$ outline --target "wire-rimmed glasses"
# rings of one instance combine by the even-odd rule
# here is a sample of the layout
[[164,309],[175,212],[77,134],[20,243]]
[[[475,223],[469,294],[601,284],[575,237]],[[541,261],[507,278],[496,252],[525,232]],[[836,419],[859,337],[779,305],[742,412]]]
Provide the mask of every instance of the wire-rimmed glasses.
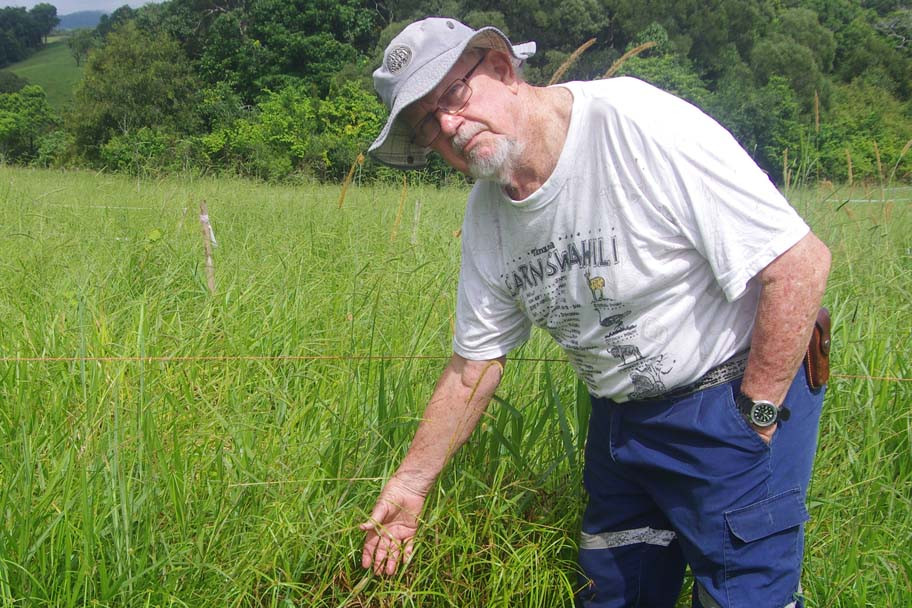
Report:
[[459,112],[466,106],[472,95],[472,90],[467,81],[486,58],[487,51],[484,51],[480,59],[468,72],[464,77],[455,81],[448,86],[442,95],[438,98],[436,108],[424,116],[413,129],[414,133],[411,143],[421,147],[428,147],[434,142],[441,132],[441,127],[436,115],[439,110],[451,114],[455,114]]

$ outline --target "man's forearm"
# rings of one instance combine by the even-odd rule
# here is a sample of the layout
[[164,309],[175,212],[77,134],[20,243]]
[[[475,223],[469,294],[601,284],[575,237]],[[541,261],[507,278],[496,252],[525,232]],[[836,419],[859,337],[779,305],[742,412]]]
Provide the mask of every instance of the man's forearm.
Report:
[[455,354],[439,379],[408,451],[394,476],[401,483],[406,485],[414,492],[425,495],[450,458],[467,440],[478,423],[499,383],[503,372],[504,358],[488,361],[469,361]]
[[820,305],[830,265],[830,253],[824,244],[810,232],[806,237],[771,263],[759,276],[762,287],[747,366],[741,389],[748,396],[781,404],[805,353],[815,318]]

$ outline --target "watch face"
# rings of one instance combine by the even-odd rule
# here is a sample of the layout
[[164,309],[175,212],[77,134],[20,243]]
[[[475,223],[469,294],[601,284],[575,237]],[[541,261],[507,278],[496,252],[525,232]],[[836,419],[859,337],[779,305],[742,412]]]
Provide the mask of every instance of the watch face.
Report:
[[769,426],[776,422],[778,410],[774,404],[767,402],[760,401],[754,403],[750,411],[750,417],[752,422],[758,426],[763,427]]

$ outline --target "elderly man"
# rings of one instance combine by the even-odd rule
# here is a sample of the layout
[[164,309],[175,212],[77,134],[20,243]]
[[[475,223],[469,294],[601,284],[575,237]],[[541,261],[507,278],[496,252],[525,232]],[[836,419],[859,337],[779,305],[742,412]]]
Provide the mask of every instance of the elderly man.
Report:
[[528,338],[532,324],[545,329],[560,344],[593,396],[584,478],[589,501],[584,516],[579,560],[584,575],[577,600],[583,606],[674,606],[688,563],[695,577],[694,605],[770,607],[799,606],[806,491],[811,472],[823,391],[808,384],[802,362],[828,275],[830,254],[728,132],[694,106],[635,79],[623,78],[536,88],[523,81],[517,69],[535,50],[534,42],[515,46],[492,26],[475,31],[452,19],[430,18],[411,24],[390,43],[373,81],[391,114],[370,152],[383,163],[403,169],[423,167],[428,150],[436,152],[454,168],[477,179],[466,210],[452,358],[444,370],[404,460],[383,489],[367,523],[362,565],[390,575],[410,555],[426,494],[454,451],[467,440],[497,387],[507,353]]

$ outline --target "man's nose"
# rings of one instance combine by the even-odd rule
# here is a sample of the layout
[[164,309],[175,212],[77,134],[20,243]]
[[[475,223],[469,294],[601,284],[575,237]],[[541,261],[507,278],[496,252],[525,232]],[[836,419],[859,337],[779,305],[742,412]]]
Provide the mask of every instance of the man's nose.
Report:
[[437,111],[437,119],[443,134],[449,137],[453,136],[456,132],[464,119],[458,114],[448,113],[439,109]]

